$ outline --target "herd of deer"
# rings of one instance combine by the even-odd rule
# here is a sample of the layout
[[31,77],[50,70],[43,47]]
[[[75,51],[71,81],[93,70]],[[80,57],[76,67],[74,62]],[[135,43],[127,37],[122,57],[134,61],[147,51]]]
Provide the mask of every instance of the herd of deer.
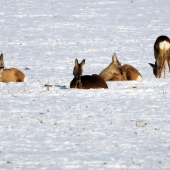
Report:
[[[83,67],[85,63],[85,59],[80,63],[79,64],[77,58],[75,61],[75,65],[73,71],[74,78],[73,79],[70,84],[70,88],[88,89],[93,88],[108,88],[106,81],[131,81],[129,80],[138,81],[142,81],[143,79],[141,75],[138,71],[137,69],[130,65],[126,64],[122,66],[121,65],[121,64],[118,60],[116,54],[114,54],[112,58],[112,61],[109,66],[102,71],[99,75],[95,74],[91,75],[84,75],[82,76],[83,71]],[[168,63],[169,69],[169,73],[170,71],[170,39],[166,36],[159,36],[156,41],[154,45],[155,64],[148,63],[152,66],[154,75],[158,78],[160,78],[162,74],[162,72],[164,72],[164,76],[163,77],[165,80],[166,76],[166,67]],[[8,69],[4,69],[3,53],[0,56],[0,82],[6,82],[4,83],[15,82],[24,82],[25,78],[25,75],[19,70],[15,68]]]

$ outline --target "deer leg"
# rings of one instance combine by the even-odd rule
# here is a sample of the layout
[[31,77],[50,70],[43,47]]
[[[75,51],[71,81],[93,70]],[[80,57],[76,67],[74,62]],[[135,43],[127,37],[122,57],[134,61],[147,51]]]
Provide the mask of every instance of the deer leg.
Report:
[[164,79],[166,79],[166,64],[164,62]]
[[161,78],[162,74],[162,70],[164,66],[164,63],[162,55],[159,55],[157,58],[156,63],[157,67],[156,71],[157,73],[156,77],[159,78]]
[[167,58],[167,59],[169,70],[170,73],[170,50]]
[[[161,78],[162,77],[163,67],[164,69],[164,64],[162,62],[161,65],[159,67],[159,73],[158,78]],[[165,73],[164,76],[165,78]]]
[[164,64],[164,79],[166,79],[166,69],[167,63],[167,59],[165,59]]
[[75,79],[76,77],[75,88],[77,88],[78,78],[76,75]]
[[79,83],[79,88],[82,89],[82,85],[81,78],[80,76],[78,81]]
[[82,90],[82,83],[80,78],[79,86]]
[[170,61],[168,59],[168,62],[169,72],[170,74]]

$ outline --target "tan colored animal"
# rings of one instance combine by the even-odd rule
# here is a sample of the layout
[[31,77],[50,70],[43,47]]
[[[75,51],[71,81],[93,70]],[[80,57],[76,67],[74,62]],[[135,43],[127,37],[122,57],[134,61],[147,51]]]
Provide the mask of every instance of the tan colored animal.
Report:
[[125,81],[142,81],[143,79],[141,75],[138,71],[137,69],[130,65],[126,64],[121,67],[122,71],[122,74],[125,79]]
[[[114,64],[114,68],[113,67],[109,69],[120,68],[121,71],[119,72],[122,74],[116,74],[116,73],[113,69],[113,74],[110,76],[109,76],[109,80],[107,74],[107,69],[104,69],[100,74],[100,76],[102,72],[102,76],[105,79],[103,80],[107,79],[107,81],[132,81],[130,80],[135,81],[142,81],[143,79],[141,75],[138,71],[137,69],[130,65],[126,64],[122,66],[121,65],[117,58],[116,54],[114,54],[116,57],[117,62]],[[111,71],[109,70],[109,75],[110,73]],[[103,73],[104,71],[105,73],[104,75]],[[106,76],[106,77],[103,76],[107,75]],[[117,67],[115,66],[117,65]]]
[[4,69],[4,67],[3,54],[1,54],[0,57],[0,82],[6,82],[4,83],[15,82],[24,82],[25,76],[21,71],[15,68],[8,69]]
[[116,55],[114,52],[114,55],[112,57],[112,61],[109,66],[102,71],[99,75],[106,81],[107,81],[111,80],[114,74],[119,75],[122,73],[121,68],[121,64],[118,60]]
[[156,60],[155,65],[153,64],[149,64],[152,66],[154,75],[158,78],[160,78],[162,76],[162,72],[164,71],[164,75],[163,77],[165,80],[166,76],[166,68],[168,63],[169,69],[170,72],[170,39],[166,36],[159,36],[155,42],[154,46],[154,50],[155,60]]
[[85,65],[85,60],[83,60],[79,65],[77,58],[75,61],[75,66],[73,70],[74,79],[72,80],[70,84],[70,88],[88,89],[93,88],[93,89],[104,88],[108,88],[107,84],[106,83],[100,76],[96,74],[90,75],[86,75],[82,76],[83,68],[84,63]]

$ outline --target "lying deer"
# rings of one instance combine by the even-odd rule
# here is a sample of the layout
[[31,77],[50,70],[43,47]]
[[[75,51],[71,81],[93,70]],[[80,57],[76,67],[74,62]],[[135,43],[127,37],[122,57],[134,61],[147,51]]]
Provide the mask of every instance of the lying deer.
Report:
[[74,88],[87,89],[94,88],[92,89],[104,88],[108,88],[108,87],[105,81],[100,76],[96,74],[90,75],[83,75],[82,77],[83,69],[83,65],[85,64],[85,60],[84,60],[80,63],[79,64],[77,58],[75,61],[75,66],[73,70],[74,79],[72,80],[70,84],[70,88]]
[[85,58],[79,65],[77,58],[75,61],[75,66],[73,72],[73,74],[76,78],[76,82],[77,82],[75,87],[76,89],[78,84],[80,89],[81,88],[82,88],[81,78],[83,71],[83,66],[85,63]]
[[118,60],[116,55],[115,53],[112,57],[112,61],[109,66],[102,71],[99,75],[106,81],[107,81],[111,80],[114,74],[119,75],[118,78],[122,72],[121,69],[121,64]]
[[121,67],[121,63],[118,60],[116,54],[114,54],[112,58],[112,60],[113,60],[109,66],[100,73],[100,76],[106,81],[127,81],[131,80],[136,81],[142,81],[143,79],[141,75],[138,71],[137,69],[130,65],[126,64],[122,66]]
[[155,62],[155,65],[150,63],[148,63],[152,66],[154,75],[157,77],[155,78],[160,78],[162,76],[162,72],[164,71],[164,75],[163,77],[165,80],[166,76],[166,68],[168,63],[169,69],[170,72],[170,39],[166,36],[159,36],[155,42],[154,47]]
[[25,76],[21,71],[15,68],[8,69],[4,69],[4,67],[3,54],[1,54],[0,57],[0,82],[6,82],[4,83],[15,82],[24,82]]

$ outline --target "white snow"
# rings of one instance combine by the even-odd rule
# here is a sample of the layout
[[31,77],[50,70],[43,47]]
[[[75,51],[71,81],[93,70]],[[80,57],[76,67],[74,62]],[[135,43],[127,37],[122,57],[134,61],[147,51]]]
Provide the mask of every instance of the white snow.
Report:
[[[74,169],[87,170],[115,169],[170,170],[170,77],[168,73],[166,79],[156,79],[149,64],[155,62],[153,48],[154,43],[158,36],[163,35],[170,36],[169,0],[98,0],[33,0],[0,0],[0,51],[4,53],[5,68],[19,68],[27,77],[27,83],[0,83],[0,170],[40,170],[70,170]],[[111,63],[113,53],[116,53],[121,64],[129,64],[137,68],[143,77],[143,82],[107,82],[109,89],[87,90],[70,89],[69,85],[73,77],[74,62],[76,58],[80,61],[85,58],[86,62],[83,74],[98,74]],[[45,86],[48,82],[51,86],[49,92]]]

